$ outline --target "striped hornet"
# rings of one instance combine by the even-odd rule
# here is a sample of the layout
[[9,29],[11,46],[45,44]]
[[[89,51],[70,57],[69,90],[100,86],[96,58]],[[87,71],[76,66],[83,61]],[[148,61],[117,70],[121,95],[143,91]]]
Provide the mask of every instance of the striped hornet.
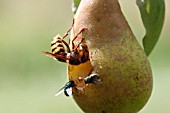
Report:
[[[72,88],[74,87],[78,89],[79,91],[82,87],[84,88],[86,84],[90,84],[91,83],[95,84],[98,82],[100,82],[99,77],[101,77],[97,74],[91,74],[91,71],[93,68],[90,62],[90,58],[88,48],[86,44],[85,43],[85,38],[82,38],[80,42],[75,46],[74,42],[77,38],[83,31],[87,30],[87,28],[83,28],[74,36],[72,42],[71,40],[72,48],[70,48],[69,43],[67,43],[64,39],[66,38],[73,27],[74,23],[74,18],[70,29],[66,32],[66,33],[62,38],[60,35],[56,35],[51,42],[51,53],[49,52],[42,52],[45,54],[51,57],[56,60],[60,61],[61,62],[68,63],[69,65],[69,67],[73,67],[75,69],[71,71],[69,71],[69,76],[71,73],[71,77],[70,76],[69,80],[65,85],[63,88],[61,88],[55,96],[57,96],[61,94],[63,91],[66,96],[70,96],[72,93]],[[76,75],[77,76],[81,75],[78,73],[83,73],[85,75],[84,79],[83,79],[79,81],[83,81],[83,85],[84,83],[83,87],[80,82],[76,82],[80,80],[72,76]],[[74,79],[70,79],[73,77]],[[83,71],[82,69],[83,67]]]
[[[69,45],[66,41],[65,43],[64,37],[65,39],[68,35],[68,34],[71,30],[74,24],[74,19],[72,25],[72,26],[66,33],[62,38],[60,35],[55,36],[51,42],[51,47],[52,53],[48,52],[43,52],[47,55],[53,58],[58,61],[67,63],[68,62],[70,64],[74,65],[78,65],[87,61],[88,59],[89,61],[89,54],[88,49],[86,44],[84,44],[82,43],[86,40],[83,38],[82,39],[78,45],[76,46],[75,47],[74,41],[78,36],[79,35],[84,31],[88,29],[86,28],[82,28],[77,34],[72,41],[72,49],[70,49]],[[67,50],[66,51],[64,46],[66,46]]]

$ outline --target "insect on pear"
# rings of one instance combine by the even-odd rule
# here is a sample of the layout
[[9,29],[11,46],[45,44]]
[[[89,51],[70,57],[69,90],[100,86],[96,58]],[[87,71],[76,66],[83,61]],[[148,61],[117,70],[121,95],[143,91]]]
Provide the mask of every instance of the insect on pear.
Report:
[[[82,28],[74,37],[71,42],[72,48],[70,48],[69,43],[67,43],[64,39],[66,38],[73,27],[74,23],[74,19],[73,18],[72,26],[66,33],[62,38],[60,35],[55,36],[51,42],[51,49],[52,53],[48,52],[44,52],[44,53],[52,58],[61,62],[68,63],[71,68],[73,67],[74,68],[68,75],[72,74],[69,76],[69,80],[65,85],[63,88],[61,88],[55,96],[57,96],[63,92],[66,96],[70,96],[72,93],[72,88],[74,87],[79,90],[81,90],[85,88],[86,84],[95,83],[99,82],[98,79],[99,79],[99,75],[97,74],[91,74],[91,72],[93,68],[90,62],[90,60],[88,48],[86,44],[85,43],[85,38],[83,37],[79,43],[75,46],[74,42],[77,38],[83,31],[87,30],[87,28]],[[83,79],[78,79],[82,77],[79,76],[83,76]],[[82,74],[79,74],[80,70]],[[80,69],[84,68],[83,69],[83,70]],[[78,77],[75,77],[77,76],[78,74]],[[75,74],[76,76],[74,76]]]
[[71,81],[67,82],[63,88],[61,88],[55,96],[57,96],[64,92],[65,95],[68,96],[72,95],[72,87],[76,86],[75,85],[74,81]]
[[[78,36],[79,35],[84,31],[88,29],[86,28],[82,28],[77,34],[74,38],[71,43],[72,43],[72,48],[71,50],[68,43],[64,41],[64,38],[68,36],[68,34],[71,30],[74,24],[74,18],[73,20],[72,27],[68,30],[64,36],[62,37],[59,35],[55,36],[51,42],[51,47],[52,53],[48,52],[44,52],[44,53],[53,58],[56,60],[60,61],[61,62],[66,62],[64,63],[68,62],[70,64],[74,65],[78,65],[87,61],[88,59],[89,61],[89,54],[88,50],[87,45],[86,45],[82,43],[85,39],[83,37],[82,39],[78,45],[76,46],[74,45],[74,41]],[[66,50],[65,51],[65,46],[68,49]]]
[[100,75],[97,73],[93,73],[91,74],[85,78],[84,79],[85,84],[93,83],[94,84],[101,84],[102,83],[100,79]]
[[[72,80],[70,80],[70,81],[66,83],[64,87],[59,90],[55,96],[57,96],[64,92],[64,93],[67,97],[71,95],[72,95],[72,88],[75,87],[76,87],[76,85],[74,81]],[[93,73],[91,74],[85,78],[84,79],[84,83],[87,84],[91,84],[89,83],[96,84],[101,84],[100,75],[96,73]]]

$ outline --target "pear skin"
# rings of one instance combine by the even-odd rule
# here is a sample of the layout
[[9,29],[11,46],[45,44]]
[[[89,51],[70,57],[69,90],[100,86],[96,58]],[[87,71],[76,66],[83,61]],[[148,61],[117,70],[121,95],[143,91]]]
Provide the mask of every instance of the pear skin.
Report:
[[75,101],[82,110],[87,113],[136,113],[142,109],[147,102],[151,95],[153,84],[152,74],[150,65],[146,55],[141,47],[137,41],[126,20],[121,10],[118,0],[82,0],[75,16],[75,23],[71,35],[70,40],[72,40],[76,33],[77,33],[83,28],[87,28],[74,42],[76,46],[81,40],[84,37],[89,50],[89,54],[91,55],[90,63],[84,64],[75,67],[71,65],[68,65],[68,76],[78,80],[78,77],[86,77],[91,71],[99,74],[102,82],[101,84],[90,84],[80,92],[73,88],[73,97]]

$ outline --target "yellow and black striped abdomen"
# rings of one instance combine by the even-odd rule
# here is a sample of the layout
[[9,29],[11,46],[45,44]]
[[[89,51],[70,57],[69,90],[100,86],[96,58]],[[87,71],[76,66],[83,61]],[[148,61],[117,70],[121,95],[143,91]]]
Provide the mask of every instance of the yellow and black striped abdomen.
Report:
[[63,44],[62,41],[61,37],[58,35],[56,37],[55,36],[51,42],[51,46],[52,54],[58,54],[59,55],[61,53],[65,52],[65,49]]
[[[63,56],[64,55],[65,57],[66,54],[63,42],[62,41],[62,37],[61,39],[60,35],[56,35],[58,36],[55,36],[51,42],[51,46],[52,54],[57,55],[62,55]],[[65,62],[65,60],[61,58],[58,58],[59,61]]]

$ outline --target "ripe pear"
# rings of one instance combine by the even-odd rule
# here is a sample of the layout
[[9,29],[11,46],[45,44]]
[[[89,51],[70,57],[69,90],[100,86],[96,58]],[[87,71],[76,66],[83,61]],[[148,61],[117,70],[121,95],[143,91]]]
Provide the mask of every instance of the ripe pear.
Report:
[[151,95],[153,83],[151,68],[148,60],[143,50],[137,41],[124,16],[121,11],[121,9],[118,0],[81,0],[79,7],[75,16],[75,23],[71,35],[70,39],[72,40],[76,33],[77,33],[83,28],[87,28],[74,42],[76,46],[81,40],[84,37],[89,50],[90,58],[90,62],[86,62],[78,66],[68,65],[68,74],[69,78],[78,79],[78,77],[86,77],[89,73],[94,72],[99,73],[102,84],[90,84],[81,91],[77,91],[74,87],[73,92],[73,97],[78,105],[84,112],[89,113],[136,113],[142,109],[147,102]]

